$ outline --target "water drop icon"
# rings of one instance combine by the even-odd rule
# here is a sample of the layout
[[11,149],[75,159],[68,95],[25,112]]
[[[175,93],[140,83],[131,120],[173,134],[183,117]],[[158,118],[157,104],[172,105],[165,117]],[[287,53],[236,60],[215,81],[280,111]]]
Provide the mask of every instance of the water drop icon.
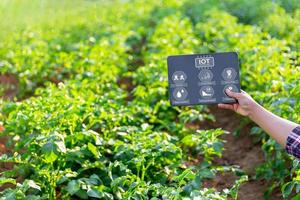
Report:
[[185,88],[181,87],[178,87],[174,89],[173,93],[173,97],[174,97],[176,101],[183,101],[187,98],[188,94],[187,90]]
[[181,92],[179,90],[176,95],[177,95],[178,98],[181,98],[182,96]]

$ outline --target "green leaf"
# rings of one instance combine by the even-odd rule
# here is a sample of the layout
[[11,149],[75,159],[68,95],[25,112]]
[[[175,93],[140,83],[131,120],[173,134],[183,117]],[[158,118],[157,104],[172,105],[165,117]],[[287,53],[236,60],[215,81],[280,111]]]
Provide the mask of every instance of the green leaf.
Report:
[[99,177],[95,174],[93,174],[93,176],[92,174],[88,180],[89,184],[94,185],[98,185],[101,181]]
[[10,189],[7,191],[6,191],[3,197],[6,197],[2,199],[9,200],[16,200],[17,199],[16,196],[17,191]]
[[93,143],[88,143],[88,150],[93,153],[93,155],[97,158],[99,158],[100,157],[97,147],[92,144]]
[[77,180],[73,180],[69,182],[67,187],[67,191],[72,195],[73,195],[80,190],[80,184]]
[[250,131],[250,134],[255,135],[256,135],[262,132],[262,129],[259,127],[255,127],[257,126],[253,127],[252,127]]
[[28,184],[29,187],[36,189],[40,191],[41,191],[41,190],[40,186],[36,184],[33,180],[28,180],[27,184]]
[[44,146],[43,144],[42,151],[42,153],[48,153],[52,151],[55,151],[56,150],[56,146],[54,142],[50,141],[51,142],[47,142]]
[[103,196],[102,192],[99,191],[95,189],[91,189],[87,191],[88,196],[90,197],[99,198],[99,199],[103,197]]
[[59,151],[63,153],[66,153],[66,149],[65,144],[63,141],[56,141],[55,143],[57,146]]
[[48,163],[53,163],[56,159],[57,161],[58,156],[52,151],[48,153],[47,152],[44,156],[45,158],[45,162]]
[[285,184],[282,186],[282,193],[284,198],[287,198],[291,193],[295,184],[294,182],[289,182]]
[[299,200],[300,198],[300,194],[298,194],[291,199],[292,200]]
[[213,148],[216,152],[221,153],[223,148],[223,143],[221,142],[214,142],[213,144]]
[[16,184],[16,180],[11,178],[2,178],[1,176],[0,181],[0,185],[6,184],[7,183]]
[[80,190],[76,192],[76,195],[82,199],[88,199],[88,196],[86,191],[81,189]]
[[201,169],[199,172],[199,176],[203,179],[204,178],[214,178],[215,174],[209,169]]
[[183,183],[182,181],[186,179],[189,180],[191,180],[195,178],[195,175],[193,171],[192,172],[192,168],[187,168],[187,169],[183,171],[180,175],[176,176],[173,177],[173,181],[181,183]]
[[44,155],[45,161],[46,163],[50,163],[54,162],[57,158],[58,157],[55,152],[57,152],[56,148],[57,148],[56,144],[51,141],[47,143],[42,147],[42,152]]

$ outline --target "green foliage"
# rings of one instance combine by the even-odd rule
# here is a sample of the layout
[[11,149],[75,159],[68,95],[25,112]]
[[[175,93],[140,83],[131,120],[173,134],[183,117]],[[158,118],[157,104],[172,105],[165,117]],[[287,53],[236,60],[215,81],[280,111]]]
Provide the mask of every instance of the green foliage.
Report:
[[[270,110],[286,118],[299,122],[300,98],[299,69],[300,53],[294,50],[299,46],[299,10],[290,8],[294,1],[285,4],[281,1],[213,1],[202,0],[188,1],[163,0],[159,1],[132,1],[103,2],[83,1],[67,2],[53,1],[44,4],[45,14],[35,10],[40,5],[37,1],[24,5],[5,1],[0,3],[1,11],[6,5],[8,9],[0,15],[9,17],[11,12],[21,13],[16,18],[16,27],[2,23],[0,27],[11,33],[4,37],[0,45],[0,75],[13,75],[18,81],[18,94],[14,101],[0,101],[0,125],[6,129],[0,134],[9,138],[8,145],[13,151],[0,156],[0,162],[14,163],[14,168],[0,173],[0,185],[14,184],[0,192],[3,199],[177,199],[237,199],[239,187],[248,178],[240,169],[230,166],[215,166],[213,159],[222,155],[224,141],[220,137],[227,132],[220,129],[210,130],[196,130],[189,128],[186,124],[215,119],[205,106],[183,107],[171,107],[168,98],[166,56],[173,54],[186,54],[196,52],[238,51],[242,64],[242,87]],[[283,149],[256,127],[250,131],[260,137],[267,161],[257,169],[256,177],[269,179],[273,184],[269,191],[280,185],[284,198],[289,198],[294,191],[299,192],[300,166],[284,153]],[[225,171],[236,174],[239,178],[232,186],[221,191],[203,187],[204,180],[214,178],[216,173]],[[44,16],[56,10],[58,15],[50,20]],[[28,12],[32,12],[32,22],[27,20]],[[189,165],[195,158],[198,164]],[[1,87],[0,94],[7,88]],[[291,171],[288,166],[293,161]]]

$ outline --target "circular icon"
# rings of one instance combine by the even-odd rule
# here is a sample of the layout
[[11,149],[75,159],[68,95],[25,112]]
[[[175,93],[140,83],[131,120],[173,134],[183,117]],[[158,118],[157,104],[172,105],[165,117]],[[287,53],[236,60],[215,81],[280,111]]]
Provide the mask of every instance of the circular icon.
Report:
[[210,86],[203,86],[201,87],[199,93],[200,91],[200,96],[204,98],[212,98],[214,94],[214,89]]
[[213,77],[213,75],[212,71],[205,69],[203,70],[201,70],[198,76],[198,78],[201,80],[199,81],[207,82],[211,81]]
[[230,81],[235,79],[237,74],[235,70],[232,68],[225,68],[222,73],[222,77],[225,79],[223,80]]
[[187,77],[185,73],[181,71],[177,71],[173,73],[172,78],[173,82],[176,84],[184,83],[186,81]]
[[239,92],[238,88],[234,85],[232,84],[228,84],[230,85],[226,85],[224,88],[224,90],[223,90],[226,95],[227,95],[225,91],[228,89],[231,91],[235,92]]
[[173,92],[173,97],[178,101],[182,101],[186,99],[188,94],[187,90],[183,87],[177,87],[179,88],[175,88]]

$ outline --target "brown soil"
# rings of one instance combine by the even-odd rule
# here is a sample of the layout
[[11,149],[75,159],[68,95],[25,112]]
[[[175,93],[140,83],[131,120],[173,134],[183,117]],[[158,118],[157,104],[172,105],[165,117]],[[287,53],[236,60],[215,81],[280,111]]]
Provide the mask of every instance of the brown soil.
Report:
[[134,85],[131,77],[120,77],[117,81],[117,83],[120,87],[121,88],[127,91],[128,93],[128,97],[127,95],[126,101],[132,101],[133,97],[132,91],[135,87]]
[[[7,148],[6,147],[7,137],[0,137],[0,156],[7,153],[11,153],[11,151]],[[5,171],[13,169],[13,163],[10,163],[0,162],[0,173]],[[13,187],[13,185],[11,184],[5,184],[1,186],[0,187],[0,191],[4,190],[4,189],[9,187]],[[3,128],[0,124],[0,133],[4,130],[4,126]]]
[[[6,138],[0,138],[0,156],[7,153],[10,153],[10,151],[6,148],[4,144],[6,143]],[[7,170],[11,170],[13,166],[13,163],[6,163],[0,162],[0,172],[7,171]]]
[[3,99],[7,99],[12,100],[16,95],[18,91],[18,81],[16,77],[14,75],[10,74],[2,74],[4,75],[0,75],[0,85],[2,85],[6,88],[8,88],[4,91],[4,95],[2,97]]
[[[206,122],[195,125],[196,124],[189,124],[189,128],[195,128],[196,125],[200,129],[210,129],[221,128],[230,132],[221,136],[221,138],[225,141],[223,154],[221,158],[217,158],[212,162],[216,165],[237,165],[241,167],[241,169],[247,173],[249,177],[249,181],[243,184],[240,188],[238,195],[238,200],[257,200],[264,199],[263,196],[269,185],[268,181],[262,180],[256,180],[252,177],[255,175],[255,168],[265,161],[263,153],[261,149],[261,145],[255,137],[249,134],[250,132],[251,125],[246,126],[241,129],[239,137],[234,136],[233,131],[240,127],[241,121],[241,117],[233,112],[228,110],[219,109],[214,106],[209,108],[211,114],[215,116],[216,121],[212,122]],[[218,173],[214,179],[209,179],[204,182],[204,187],[213,187],[220,191],[225,188],[230,188],[238,177],[232,173],[227,172],[223,173]],[[271,195],[270,199],[274,200],[278,200],[282,199],[280,190],[276,189]]]
[[[2,74],[4,75],[0,75],[0,85],[4,86],[5,90],[2,97],[1,95],[0,98],[2,98],[8,100],[13,100],[13,99],[16,95],[18,91],[18,81],[16,77],[14,75],[10,74]],[[10,150],[6,147],[7,137],[0,137],[0,156],[4,154],[10,153]],[[0,173],[5,171],[10,170],[13,168],[13,163],[8,163],[0,162]],[[8,187],[13,185],[10,184],[5,184],[0,187],[0,191]],[[3,132],[5,128],[1,125],[0,126],[0,134]]]

